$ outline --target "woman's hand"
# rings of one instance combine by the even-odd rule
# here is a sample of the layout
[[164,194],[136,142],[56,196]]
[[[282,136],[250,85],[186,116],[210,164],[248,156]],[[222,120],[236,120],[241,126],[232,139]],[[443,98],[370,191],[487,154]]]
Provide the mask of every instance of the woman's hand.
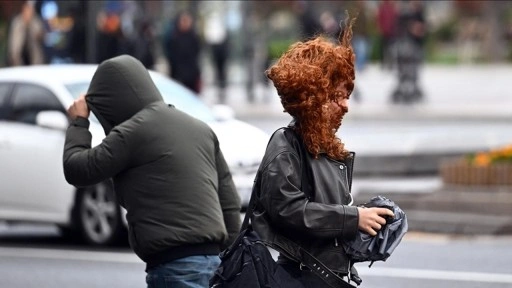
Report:
[[361,230],[367,233],[372,236],[375,236],[382,227],[382,225],[386,224],[386,219],[383,217],[389,216],[394,218],[394,213],[390,209],[384,208],[373,207],[369,208],[363,207],[358,207],[359,216],[358,227]]

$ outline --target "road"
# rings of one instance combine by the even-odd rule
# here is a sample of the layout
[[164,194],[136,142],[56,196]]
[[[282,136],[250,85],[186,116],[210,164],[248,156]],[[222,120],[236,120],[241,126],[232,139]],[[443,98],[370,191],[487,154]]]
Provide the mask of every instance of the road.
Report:
[[413,287],[417,288],[436,287],[470,288],[485,287],[512,287],[512,263],[506,259],[512,255],[512,248],[509,243],[512,238],[508,237],[467,237],[451,238],[445,235],[410,234],[408,238],[396,249],[388,261],[375,263],[370,269],[366,265],[358,264],[361,276],[365,282],[364,287],[370,288],[375,287]]
[[[145,287],[144,276],[144,264],[125,246],[107,249],[95,249],[67,242],[58,236],[57,229],[51,226],[23,226],[9,227],[3,226],[0,230],[0,287],[11,288],[38,288],[71,287],[77,288],[128,287]],[[434,287],[441,288],[474,288],[478,287],[495,288],[512,287],[512,255],[511,236],[489,237],[451,237],[446,235],[424,234],[410,232],[386,262],[377,262],[369,269],[365,263],[356,264],[364,281],[361,287],[368,288]]]
[[[127,246],[106,249],[96,249],[67,242],[59,236],[56,228],[51,226],[28,226],[24,225],[12,227],[0,224],[0,287],[19,288],[74,287],[78,288],[111,287],[145,287],[144,276],[144,265]],[[453,237],[445,235],[422,234],[409,232],[388,261],[375,263],[370,269],[365,263],[356,264],[364,281],[361,287],[368,288],[432,287],[445,288],[491,287],[496,288],[512,287],[512,255],[511,236],[489,237]],[[454,120],[450,122],[428,121],[421,120],[406,122],[386,121],[378,122],[353,119],[348,118],[340,132],[347,145],[362,154],[397,153],[410,153],[416,149],[433,152],[449,149],[479,149],[509,143],[512,138],[512,130],[509,122],[500,120],[480,121]],[[245,120],[270,133],[279,127],[287,124],[287,119],[254,119],[246,118]]]

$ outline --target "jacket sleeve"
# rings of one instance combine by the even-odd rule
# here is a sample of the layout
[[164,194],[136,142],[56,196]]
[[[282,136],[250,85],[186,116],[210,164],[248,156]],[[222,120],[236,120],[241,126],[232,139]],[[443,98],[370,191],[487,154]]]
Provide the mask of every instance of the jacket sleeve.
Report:
[[92,136],[88,129],[89,121],[84,118],[77,118],[67,129],[63,156],[64,174],[68,183],[77,186],[82,186],[93,185],[112,177],[124,169],[128,164],[130,154],[130,147],[120,131],[115,128],[103,139],[102,143],[91,149],[91,144]]
[[240,198],[235,186],[230,171],[217,141],[216,146],[216,165],[217,169],[219,186],[218,191],[219,199],[224,219],[224,221],[228,234],[229,238],[227,243],[224,243],[225,247],[221,247],[222,250],[228,247],[235,239],[239,235],[241,224],[240,213],[241,207]]
[[299,233],[304,233],[316,238],[328,238],[341,237],[346,239],[350,239],[357,233],[358,227],[358,212],[356,207],[337,204],[326,204],[309,201],[305,193],[300,189],[301,185],[301,166],[300,159],[294,152],[282,152],[275,157],[263,170],[261,176],[260,188],[262,192],[260,199],[261,203],[269,214],[272,222],[278,227],[284,229],[291,229]]

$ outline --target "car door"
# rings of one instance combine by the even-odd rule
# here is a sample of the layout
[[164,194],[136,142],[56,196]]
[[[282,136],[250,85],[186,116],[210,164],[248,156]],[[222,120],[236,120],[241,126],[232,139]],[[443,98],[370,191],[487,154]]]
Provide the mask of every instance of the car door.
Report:
[[68,221],[69,211],[74,199],[73,187],[65,181],[62,164],[62,154],[65,135],[65,131],[36,126],[36,116],[38,112],[55,110],[65,112],[64,107],[53,93],[48,89],[39,85],[23,83],[16,83],[13,88],[11,97],[9,97],[1,132],[4,144],[0,151],[0,190],[0,218],[14,220],[45,221],[59,223],[64,223]]

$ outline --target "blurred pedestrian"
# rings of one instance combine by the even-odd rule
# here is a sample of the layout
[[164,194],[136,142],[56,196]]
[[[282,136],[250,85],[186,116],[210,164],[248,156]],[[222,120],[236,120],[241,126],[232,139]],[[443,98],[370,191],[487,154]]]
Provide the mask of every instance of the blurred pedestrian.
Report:
[[271,138],[259,169],[255,183],[256,202],[252,222],[253,228],[264,241],[278,247],[287,247],[291,254],[279,254],[277,262],[307,287],[333,287],[324,282],[324,276],[303,267],[313,267],[304,253],[298,252],[293,255],[293,251],[305,250],[314,256],[339,277],[347,277],[356,282],[361,283],[342,246],[342,241],[353,239],[359,230],[374,236],[386,222],[385,216],[392,216],[392,212],[385,208],[365,208],[352,206],[351,188],[354,156],[336,135],[343,117],[348,111],[348,100],[354,87],[355,73],[355,57],[351,44],[353,20],[347,19],[347,24],[337,43],[321,36],[309,41],[294,44],[265,72],[276,88],[284,109],[294,119],[287,127],[278,129]]
[[26,1],[22,6],[21,11],[12,21],[10,27],[8,37],[8,59],[9,65],[14,66],[26,65],[43,64],[45,61],[43,42],[44,38],[44,26],[42,21],[35,12],[35,1]]
[[380,36],[381,58],[381,62],[382,68],[387,69],[391,69],[393,66],[392,49],[396,35],[397,24],[398,18],[398,11],[394,0],[381,0],[378,8],[377,19],[378,29]]
[[365,0],[355,2],[354,12],[357,13],[357,20],[355,23],[353,30],[353,38],[352,42],[354,49],[356,57],[355,61],[356,72],[362,71],[367,65],[370,47],[369,40],[369,21],[367,9],[366,2]]
[[331,11],[327,10],[321,13],[320,17],[320,21],[322,29],[322,34],[332,40],[333,43],[336,43],[340,33],[343,28],[338,21],[335,16]]
[[69,41],[69,50],[71,58],[73,63],[86,63],[86,44],[86,27],[81,14],[78,7],[72,7],[70,13],[73,20],[73,26],[69,33],[70,40]]
[[[126,209],[130,244],[135,253],[146,263],[146,281],[149,288],[171,287],[208,287],[208,281],[220,262],[218,254],[234,240],[240,230],[240,200],[215,134],[207,124],[165,103],[146,69],[140,61],[126,54],[104,61],[96,70],[86,95],[79,98],[68,108],[68,115],[72,121],[66,133],[63,161],[65,177],[70,184],[80,187],[99,183],[112,177],[117,200]],[[106,136],[101,144],[92,148],[88,117],[91,109],[105,130]]]
[[420,51],[421,57],[423,59],[424,54],[423,50],[427,32],[427,28],[424,9],[422,1],[416,0],[409,0],[403,12],[400,16],[400,26],[405,28],[407,30],[405,32],[410,39],[414,42]]
[[142,62],[143,65],[148,69],[154,69],[155,62],[154,51],[154,43],[155,39],[153,26],[149,19],[143,18],[136,29],[137,33],[135,39],[134,39],[132,55],[133,56]]
[[224,18],[222,14],[214,11],[212,14],[208,16],[205,22],[204,31],[205,42],[208,46],[213,61],[214,73],[218,91],[218,101],[221,103],[225,103],[226,98],[225,91],[227,80],[227,62],[230,50],[229,47],[229,40],[227,28],[224,22]]
[[423,93],[419,83],[419,71],[424,57],[423,47],[426,30],[425,19],[423,13],[422,3],[419,1],[407,1],[402,8],[399,18],[399,27],[394,47],[398,76],[398,83],[391,95],[391,99],[393,103],[401,103],[408,104],[423,101]]
[[97,16],[97,30],[98,34],[97,45],[97,57],[96,61],[99,63],[116,56],[120,55],[121,45],[123,40],[122,37],[120,13],[120,6],[115,2],[109,1],[104,9],[99,12]]
[[[358,1],[353,1],[349,2],[348,10],[357,15],[357,19],[354,25],[353,30],[353,35],[352,44],[355,54],[355,62],[356,74],[360,73],[366,68],[368,60],[370,48],[369,33],[369,21],[367,9],[366,2],[365,0]],[[358,102],[362,101],[360,89],[355,88],[352,94],[351,98]]]
[[168,60],[170,68],[170,76],[191,90],[197,93],[201,93],[201,72],[199,64],[199,59],[201,48],[201,44],[200,39],[195,29],[193,16],[189,12],[185,11],[178,14],[175,20],[175,24],[168,42],[167,52],[169,56]]
[[300,27],[300,39],[304,41],[311,39],[317,35],[322,32],[322,28],[314,13],[313,7],[309,3],[309,1],[303,0],[294,1],[294,5],[293,7],[298,16]]

